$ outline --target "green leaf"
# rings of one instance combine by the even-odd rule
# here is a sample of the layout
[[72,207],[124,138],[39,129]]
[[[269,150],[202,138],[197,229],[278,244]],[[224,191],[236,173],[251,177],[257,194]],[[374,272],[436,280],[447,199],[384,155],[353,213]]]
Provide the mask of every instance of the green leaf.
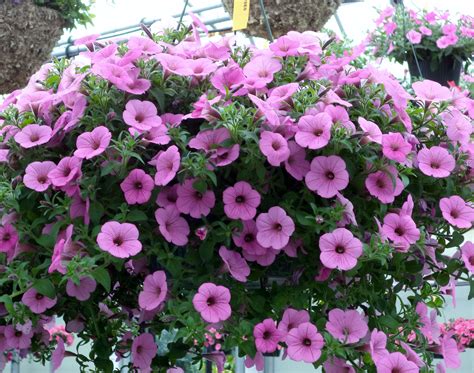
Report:
[[159,105],[160,109],[160,111],[164,112],[166,108],[165,105],[165,96],[163,92],[163,91],[158,88],[154,88],[149,91],[149,92],[157,101]]
[[206,192],[207,188],[207,184],[202,180],[196,180],[192,185],[195,190],[203,194]]
[[13,305],[13,303],[11,297],[8,295],[4,295],[0,296],[0,303],[4,303],[3,304],[10,315],[13,315],[15,312]]
[[199,254],[203,262],[207,262],[211,260],[214,253],[214,248],[215,242],[212,240],[205,240],[201,245],[199,249]]
[[134,222],[147,221],[148,219],[147,215],[142,211],[138,210],[131,210],[127,215],[127,221]]
[[449,273],[445,272],[441,272],[436,275],[436,282],[441,286],[445,286],[449,284],[450,278]]
[[96,281],[102,285],[107,292],[110,292],[111,286],[111,280],[109,272],[105,269],[101,267],[94,269],[91,274]]
[[470,300],[474,298],[474,278],[471,278],[469,282],[470,282],[470,291],[468,296],[468,300]]
[[90,205],[90,208],[89,213],[91,221],[96,225],[99,224],[100,219],[104,213],[104,209],[102,205],[99,202],[95,201],[94,203]]
[[397,329],[399,325],[399,324],[396,319],[389,315],[385,315],[378,318],[378,321],[383,325],[393,329]]
[[49,298],[54,298],[56,295],[56,290],[53,284],[50,280],[46,279],[40,279],[36,281],[35,281],[33,285],[33,288],[39,293]]
[[457,247],[459,247],[462,243],[464,240],[464,239],[463,235],[456,231],[454,231],[452,237],[452,239],[447,243],[446,248]]

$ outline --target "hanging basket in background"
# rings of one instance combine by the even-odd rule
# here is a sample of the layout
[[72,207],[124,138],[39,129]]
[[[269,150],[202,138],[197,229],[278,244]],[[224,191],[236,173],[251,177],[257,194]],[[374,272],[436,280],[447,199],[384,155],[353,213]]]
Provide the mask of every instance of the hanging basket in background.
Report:
[[40,66],[48,60],[53,49],[63,32],[65,21],[59,12],[50,8],[36,5],[30,0],[26,0],[19,2],[8,0],[0,0],[0,49],[1,53],[0,66],[0,94],[6,94],[25,85],[32,74],[38,70]]
[[[309,0],[264,0],[263,2],[267,16],[270,22],[272,33],[275,38],[282,36],[291,31],[297,31],[301,32],[309,30],[314,31],[319,31],[336,11],[341,3],[341,0],[323,0],[319,1]],[[247,28],[243,31],[249,35],[259,37],[268,38],[268,34],[266,29],[264,20],[258,0],[254,0],[250,2],[250,14]],[[228,12],[233,16],[233,0],[222,0],[225,7]]]
[[444,56],[439,62],[437,61],[433,62],[430,58],[423,58],[418,57],[418,66],[413,55],[407,55],[407,61],[411,78],[422,79],[427,79],[438,82],[440,85],[449,86],[449,82],[454,82],[457,86],[459,83],[463,63],[452,55]]

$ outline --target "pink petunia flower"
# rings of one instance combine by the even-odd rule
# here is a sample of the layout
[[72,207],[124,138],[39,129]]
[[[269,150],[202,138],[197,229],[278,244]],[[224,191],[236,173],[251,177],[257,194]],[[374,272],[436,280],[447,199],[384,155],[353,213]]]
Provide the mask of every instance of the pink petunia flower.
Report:
[[262,213],[257,217],[256,224],[258,232],[256,237],[259,244],[266,248],[271,248],[276,250],[280,250],[288,244],[289,240],[295,229],[295,225],[291,217],[286,214],[285,210],[278,206],[274,206],[268,210],[268,213]]
[[268,56],[262,56],[253,57],[243,68],[244,75],[248,78],[255,78],[262,81],[266,84],[272,82],[274,77],[274,74],[281,70],[282,66],[280,62],[275,58]]
[[246,260],[250,262],[257,262],[259,265],[264,266],[269,266],[274,262],[279,251],[275,250],[272,248],[263,248],[263,252],[258,251],[258,252],[243,251],[243,255]]
[[326,328],[329,333],[343,343],[356,343],[366,335],[368,331],[367,323],[357,311],[351,310],[344,311],[340,309],[334,309],[329,311],[328,318],[329,320],[326,324]]
[[29,348],[31,344],[31,340],[34,334],[32,327],[28,332],[24,330],[20,330],[16,328],[12,325],[6,325],[3,333],[6,340],[6,344],[8,348],[15,349],[24,349]]
[[414,30],[411,30],[406,33],[406,37],[410,43],[414,44],[418,44],[420,43],[422,38],[422,34]]
[[18,242],[19,237],[17,232],[15,228],[9,223],[0,226],[0,252],[9,252],[15,248]]
[[473,127],[470,120],[463,114],[458,110],[454,109],[449,111],[450,112],[443,113],[442,117],[446,127],[447,127],[446,132],[450,140],[459,142],[461,144],[468,144],[470,140],[471,135],[473,131]]
[[336,228],[333,232],[322,235],[319,240],[320,255],[320,259],[324,266],[331,269],[349,270],[355,267],[357,263],[357,259],[362,255],[362,244],[360,240],[353,236],[353,234],[348,230],[344,228]]
[[461,361],[457,344],[455,339],[451,337],[450,333],[446,334],[441,338],[440,345],[441,354],[442,354],[444,362],[447,368],[458,369],[461,365]]
[[147,131],[153,128],[161,125],[161,118],[157,114],[157,108],[152,102],[148,101],[141,101],[135,99],[127,102],[123,116],[124,122],[130,126],[143,131]]
[[22,301],[25,305],[29,307],[32,312],[38,314],[42,313],[51,308],[54,307],[57,301],[56,297],[52,299],[42,294],[38,293],[36,289],[31,288],[25,292],[22,297]]
[[333,156],[318,156],[313,159],[310,165],[310,169],[305,178],[305,182],[308,188],[324,198],[329,198],[333,197],[341,190],[345,189],[349,182],[349,175],[346,169],[346,165],[343,159],[338,156],[331,155]]
[[224,246],[221,246],[219,250],[219,255],[223,261],[226,270],[230,273],[233,278],[240,282],[246,282],[250,272],[250,268],[247,263],[245,259],[237,252],[229,250]]
[[449,197],[441,199],[439,204],[443,216],[450,224],[459,228],[471,228],[474,221],[474,208],[466,203],[461,197],[456,195]]
[[351,366],[345,361],[341,359],[334,357],[329,357],[325,362],[323,365],[324,369],[326,373],[355,373],[355,369]]
[[418,373],[419,369],[416,364],[408,360],[404,355],[399,352],[395,352],[388,354],[388,356],[378,360],[376,363],[377,373],[390,373],[394,372],[405,373]]
[[416,243],[420,237],[420,232],[415,223],[411,217],[403,214],[389,213],[384,217],[382,229],[386,237],[396,244],[408,245]]
[[232,237],[235,245],[250,253],[255,254],[264,254],[267,250],[259,244],[256,237],[258,232],[257,226],[254,220],[243,221],[243,228],[241,232],[235,232]]
[[65,157],[60,160],[57,166],[48,173],[48,177],[53,185],[57,187],[63,187],[80,177],[81,173],[81,168],[82,162],[80,158],[74,157]]
[[376,124],[361,117],[359,117],[358,120],[359,125],[366,135],[365,136],[365,141],[368,142],[376,142],[374,143],[382,144],[382,133],[380,129]]
[[229,187],[223,191],[224,213],[231,219],[249,220],[254,218],[256,214],[256,208],[260,205],[261,199],[260,195],[257,191],[253,189],[249,183],[242,181],[238,181],[233,187]]
[[52,128],[46,125],[30,124],[25,127],[19,132],[14,136],[15,141],[23,148],[30,148],[41,145],[47,143],[51,139],[52,133]]
[[299,311],[291,308],[287,308],[284,313],[281,320],[278,324],[278,329],[286,334],[292,329],[295,328],[304,323],[308,323],[310,321],[310,317],[308,311],[304,310]]
[[147,276],[144,281],[143,290],[139,294],[138,302],[141,308],[145,310],[151,311],[157,309],[165,300],[168,292],[167,279],[166,275],[164,271],[155,271],[154,273]]
[[437,47],[441,49],[444,49],[452,45],[455,45],[458,41],[459,40],[457,36],[458,35],[452,34],[448,35],[445,35],[440,37],[436,42]]
[[177,147],[173,145],[169,147],[166,151],[162,152],[156,157],[155,166],[157,170],[155,177],[155,185],[164,186],[174,179],[179,169],[181,160],[179,151]]
[[316,326],[308,322],[299,325],[298,327],[291,329],[287,336],[285,341],[288,347],[287,350],[288,356],[295,361],[303,361],[307,363],[313,363],[317,361],[321,355],[321,350],[324,345],[324,340],[320,333],[319,334]]
[[203,194],[192,186],[196,181],[196,179],[187,179],[183,184],[178,186],[177,191],[178,199],[177,197],[176,206],[181,213],[188,214],[194,218],[199,218],[202,216],[207,216],[215,204],[215,196],[213,190],[206,190]]
[[396,196],[400,195],[404,188],[402,181],[398,177],[398,173],[395,167],[388,167],[387,170],[380,170],[373,173],[369,174],[365,181],[365,185],[370,194],[378,199],[383,203],[392,203],[395,199]]
[[184,218],[180,216],[178,209],[175,206],[169,205],[164,208],[160,208],[155,211],[155,217],[159,225],[159,231],[167,241],[174,244],[178,246],[185,246],[188,242],[188,237],[190,230],[189,226],[187,222]]
[[156,201],[157,205],[161,207],[173,206],[176,207],[176,203],[178,196],[177,194],[178,184],[175,184],[175,185],[163,187],[159,193],[158,194]]
[[61,338],[57,338],[57,344],[56,348],[52,353],[51,357],[52,367],[53,372],[57,370],[61,365],[65,355],[65,347],[64,340]]
[[419,81],[412,84],[412,87],[415,92],[417,101],[418,100],[424,101],[428,103],[433,102],[439,102],[446,101],[452,98],[452,94],[449,89],[436,82],[429,80],[422,80],[424,81]]
[[49,161],[45,161],[43,162],[33,162],[28,165],[25,170],[25,176],[23,177],[23,181],[26,187],[27,187],[38,192],[42,192],[48,189],[51,184],[51,182],[48,176],[49,172],[57,166],[53,162]]
[[401,163],[405,161],[412,148],[410,144],[406,141],[400,133],[395,133],[389,132],[389,134],[382,134],[382,149],[384,156],[390,159]]
[[232,311],[229,304],[231,297],[230,291],[225,287],[216,285],[212,283],[204,283],[199,287],[198,291],[193,298],[193,305],[196,311],[200,313],[201,317],[207,322],[214,323],[227,320],[231,315]]
[[83,133],[77,138],[76,143],[77,150],[74,153],[75,156],[82,159],[90,159],[104,152],[109,145],[112,135],[108,129],[104,126],[99,126],[92,131]]
[[268,161],[271,165],[276,167],[280,166],[281,162],[287,161],[290,155],[290,151],[287,140],[279,133],[274,133],[269,131],[265,131],[261,133],[259,144],[259,147],[261,151],[266,157]]
[[297,180],[303,180],[310,168],[310,163],[306,159],[306,151],[301,147],[294,141],[288,141],[288,146],[290,150],[290,155],[284,164],[287,172]]
[[387,335],[383,332],[375,329],[371,332],[371,336],[369,344],[370,353],[372,360],[376,363],[380,360],[387,357],[389,353],[386,348],[387,340]]
[[461,254],[465,265],[469,272],[474,273],[474,245],[471,241],[467,241],[461,248]]
[[146,203],[150,198],[152,192],[155,185],[152,177],[140,169],[133,169],[128,175],[122,182],[120,185],[121,190],[124,192],[124,197],[128,204],[142,204]]
[[133,366],[145,371],[149,370],[151,363],[157,352],[157,346],[153,335],[149,333],[142,333],[137,337],[133,340],[131,349],[132,351],[132,360]]
[[279,342],[283,340],[286,334],[276,328],[275,320],[268,318],[259,323],[254,327],[253,334],[257,351],[263,353],[271,353],[276,351]]
[[74,297],[80,301],[84,301],[90,298],[91,293],[95,292],[96,286],[96,281],[90,277],[85,276],[80,278],[78,284],[74,283],[71,279],[68,279],[66,286],[66,292],[69,296]]
[[445,149],[438,146],[434,146],[430,148],[424,148],[419,151],[417,155],[418,166],[422,173],[426,175],[431,176],[437,178],[441,178],[448,177],[451,173],[455,167],[456,163],[454,157]]
[[323,112],[315,115],[306,115],[300,118],[298,122],[298,130],[295,135],[295,140],[298,145],[311,149],[319,149],[325,147],[329,142],[331,135],[332,120],[328,113]]
[[126,258],[138,254],[142,249],[142,243],[138,240],[139,236],[139,232],[135,225],[130,223],[120,223],[116,221],[110,221],[102,225],[101,230],[97,237],[97,242],[100,248],[114,256],[120,258]]
[[277,39],[269,45],[269,49],[273,52],[275,56],[283,57],[290,56],[294,56],[298,55],[298,48],[300,45],[299,40],[293,39],[286,35],[283,35]]
[[426,36],[430,36],[432,35],[432,31],[431,29],[424,26],[420,26],[419,29],[420,33]]

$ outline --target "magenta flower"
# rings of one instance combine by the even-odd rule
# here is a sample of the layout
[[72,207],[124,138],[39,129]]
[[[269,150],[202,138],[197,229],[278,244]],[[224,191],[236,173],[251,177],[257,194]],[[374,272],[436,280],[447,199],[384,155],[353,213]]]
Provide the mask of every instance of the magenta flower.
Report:
[[378,199],[383,203],[392,203],[395,199],[396,196],[400,195],[404,188],[402,181],[398,177],[398,173],[395,167],[388,167],[388,170],[380,170],[373,173],[369,174],[365,181],[365,185],[370,194]]
[[242,181],[238,181],[233,187],[229,187],[223,191],[224,213],[231,219],[252,220],[256,214],[256,208],[260,205],[261,199],[260,195],[257,191],[253,189],[249,183]]
[[143,289],[139,294],[138,302],[141,308],[145,310],[151,311],[156,309],[165,301],[167,294],[168,290],[167,281],[166,275],[164,271],[157,271],[152,274],[146,276],[143,287]]
[[334,309],[329,312],[328,317],[329,321],[326,324],[327,331],[334,337],[344,343],[356,343],[366,335],[368,331],[367,323],[357,311],[351,310],[344,311],[340,309]]
[[474,245],[471,241],[467,241],[461,248],[461,254],[465,265],[469,272],[474,273]]
[[452,94],[449,89],[436,82],[429,80],[422,80],[424,81],[419,81],[412,84],[412,87],[416,95],[416,99],[430,103],[431,102],[437,102],[446,101],[452,98]]
[[120,258],[126,258],[138,254],[142,248],[142,243],[138,240],[139,234],[138,230],[134,224],[128,223],[120,223],[116,221],[110,221],[102,225],[101,230],[97,237],[97,242],[100,248],[114,256]]
[[42,313],[51,308],[54,307],[57,301],[56,297],[52,299],[44,295],[37,292],[35,288],[31,288],[25,292],[22,297],[22,301],[25,305],[29,307],[32,312],[38,314]]
[[405,373],[418,373],[419,369],[416,364],[408,360],[404,355],[399,352],[395,352],[388,354],[388,356],[378,360],[376,363],[377,373],[390,373],[394,372]]
[[175,184],[175,185],[163,187],[159,193],[158,194],[156,201],[157,205],[161,207],[173,206],[176,207],[176,203],[178,196],[177,194],[178,184]]
[[108,129],[104,126],[99,126],[91,132],[85,132],[80,135],[79,136],[76,141],[76,145],[77,149],[74,153],[75,156],[82,159],[90,159],[104,152],[109,145],[112,135]]
[[414,44],[418,44],[420,43],[422,38],[422,34],[414,30],[411,30],[406,33],[406,37],[410,43]]
[[295,140],[298,145],[311,149],[319,149],[325,147],[329,142],[331,135],[332,120],[328,113],[323,112],[315,115],[306,115],[300,118],[298,122],[298,130],[295,136]]
[[128,204],[143,204],[147,202],[150,198],[152,192],[155,185],[152,177],[140,169],[133,169],[129,174],[122,182],[120,185],[121,190],[124,192],[125,199]]
[[324,340],[320,333],[319,334],[316,326],[308,322],[301,324],[297,327],[290,330],[285,340],[288,347],[287,350],[288,356],[295,361],[303,361],[307,363],[313,363],[317,361],[321,355],[321,350],[324,345]]
[[207,216],[215,204],[215,196],[213,190],[207,190],[203,193],[195,189],[193,186],[196,180],[194,179],[187,179],[183,184],[178,186],[177,193],[178,197],[176,201],[176,206],[181,213],[188,214],[194,218],[199,218],[202,216]]
[[145,371],[149,370],[151,363],[157,352],[157,346],[154,339],[153,335],[149,333],[142,333],[137,337],[133,340],[131,349],[132,351],[132,360],[133,366]]
[[154,127],[157,127],[161,125],[161,118],[157,115],[157,111],[156,107],[152,102],[148,101],[141,101],[135,99],[127,102],[125,109],[123,113],[123,118],[126,124],[139,130],[145,131],[149,130]]
[[225,287],[216,285],[212,283],[204,283],[199,287],[198,291],[193,298],[193,305],[196,311],[200,313],[201,317],[207,322],[214,323],[227,320],[231,315],[232,311],[229,304],[231,297],[230,291]]
[[427,36],[431,36],[432,34],[432,30],[424,26],[420,26],[419,29],[420,33]]
[[443,357],[444,362],[447,368],[456,369],[461,366],[461,360],[459,355],[459,351],[457,345],[456,340],[446,333],[441,339],[441,353]]
[[68,279],[66,286],[66,292],[69,296],[74,297],[80,301],[84,301],[90,298],[91,293],[95,292],[96,286],[96,281],[90,277],[86,276],[80,278],[78,284],[74,283],[71,279]]
[[262,81],[266,84],[272,82],[275,73],[281,70],[282,66],[280,62],[275,58],[268,56],[262,56],[264,55],[255,57],[246,64],[243,69],[244,75],[248,78],[255,78]]
[[458,38],[455,34],[451,34],[449,35],[445,35],[439,38],[436,42],[437,47],[441,49],[444,49],[452,45],[454,45],[458,42]]
[[362,130],[364,131],[367,142],[374,142],[380,144],[382,144],[382,133],[379,128],[376,124],[361,117],[358,117],[358,122]]
[[250,268],[247,263],[245,259],[237,252],[229,250],[224,246],[221,246],[219,250],[219,254],[224,263],[225,268],[231,275],[235,279],[240,282],[246,282],[250,272]]
[[341,359],[333,357],[329,357],[325,362],[323,365],[324,369],[326,373],[355,373],[355,369],[345,361]]
[[285,162],[285,168],[287,172],[297,180],[303,180],[310,168],[310,163],[306,159],[306,151],[301,147],[294,141],[288,141],[288,146],[290,150],[290,154],[289,158]]
[[451,154],[445,149],[438,146],[434,146],[430,148],[424,148],[419,151],[417,157],[418,162],[418,166],[422,172],[426,175],[431,176],[437,178],[441,178],[448,177],[454,169],[456,164],[455,160]]
[[204,152],[209,153],[220,147],[223,142],[231,138],[230,131],[226,128],[220,128],[213,130],[207,130],[199,132],[195,137],[190,140],[188,146],[191,148],[206,151]]
[[461,144],[468,144],[473,131],[473,127],[470,120],[458,110],[453,109],[443,115],[442,116],[444,122],[446,127],[447,127],[446,132],[450,140],[459,142]]
[[389,213],[384,217],[382,229],[386,237],[387,237],[396,244],[408,245],[416,243],[420,237],[420,232],[415,223],[411,217],[403,214]]
[[305,177],[305,181],[308,188],[324,198],[329,198],[333,197],[341,190],[345,189],[349,182],[349,175],[346,169],[346,165],[343,159],[338,156],[318,156],[313,159],[310,165],[310,170]]
[[266,157],[270,165],[277,167],[278,166],[289,158],[290,152],[287,141],[281,134],[268,131],[261,132],[261,135],[259,145],[260,150]]
[[357,263],[357,259],[362,255],[362,244],[360,240],[353,236],[353,234],[348,230],[344,228],[336,228],[333,232],[322,235],[319,240],[320,255],[320,259],[324,266],[331,269],[349,270],[355,267]]
[[51,359],[53,370],[53,372],[57,370],[61,365],[65,355],[65,346],[63,338],[57,336],[56,341],[57,339],[57,344],[56,349],[52,352]]
[[455,195],[447,198],[442,198],[440,201],[440,208],[443,216],[450,224],[459,228],[471,228],[474,220],[474,208],[466,203],[461,197]]
[[256,224],[258,232],[256,237],[259,244],[266,248],[271,248],[276,250],[280,250],[288,244],[289,240],[295,229],[295,225],[291,217],[286,214],[285,210],[278,206],[274,206],[268,210],[268,213],[262,213],[257,217]]
[[82,162],[80,158],[74,157],[66,157],[61,159],[57,166],[48,173],[48,177],[53,185],[59,187],[65,186],[80,177],[81,173],[81,168]]
[[255,343],[257,351],[263,353],[271,353],[276,351],[279,342],[284,340],[286,333],[279,330],[276,327],[275,321],[271,318],[267,318],[260,323],[254,326],[253,335],[255,339]]
[[15,141],[23,148],[30,148],[41,145],[47,143],[51,139],[52,133],[52,128],[46,125],[30,124],[25,127],[19,132],[14,136]]
[[6,340],[6,344],[8,348],[15,349],[25,349],[30,347],[32,338],[34,333],[33,329],[30,328],[30,332],[25,332],[24,330],[20,330],[16,328],[12,325],[6,325],[3,333]]
[[49,180],[48,176],[49,172],[57,167],[53,162],[49,161],[42,162],[33,162],[28,165],[25,170],[25,175],[22,180],[27,188],[40,192],[46,191],[51,184],[50,178]]
[[280,37],[270,44],[269,49],[273,52],[275,56],[283,57],[290,56],[294,56],[298,55],[298,48],[300,45],[299,40],[293,39],[286,35]]
[[267,249],[261,246],[258,242],[256,237],[258,232],[257,226],[254,220],[248,220],[243,222],[243,230],[240,232],[235,232],[232,237],[234,242],[236,246],[241,248],[245,251],[254,254],[262,254],[266,253]]
[[164,186],[174,179],[178,170],[180,166],[180,155],[179,151],[177,147],[173,145],[169,147],[166,151],[162,152],[156,157],[155,166],[157,170],[155,177],[155,185]]
[[304,323],[310,323],[310,317],[308,311],[304,310],[299,311],[288,307],[285,311],[280,322],[278,324],[278,329],[286,334],[291,330],[295,328]]
[[405,161],[407,157],[411,150],[411,146],[403,137],[400,133],[395,133],[389,132],[389,134],[382,134],[382,149],[383,153],[387,158],[401,163]]
[[179,212],[175,206],[169,205],[164,208],[160,208],[155,211],[155,217],[159,225],[159,231],[167,241],[174,244],[178,246],[185,246],[188,242],[188,236],[190,232],[189,226],[186,220],[182,217],[181,217]]
[[375,329],[371,332],[371,336],[369,344],[370,352],[372,359],[376,364],[380,360],[387,357],[390,354],[386,348],[387,338],[386,334],[381,331]]
[[12,250],[16,247],[19,238],[16,230],[11,224],[7,223],[2,226],[0,226],[0,252],[8,252]]

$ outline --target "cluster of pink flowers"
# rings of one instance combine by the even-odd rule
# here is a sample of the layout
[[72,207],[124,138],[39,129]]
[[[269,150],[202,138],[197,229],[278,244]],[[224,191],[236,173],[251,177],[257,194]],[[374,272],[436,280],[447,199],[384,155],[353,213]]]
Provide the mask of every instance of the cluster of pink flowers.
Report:
[[458,349],[462,351],[465,347],[466,348],[474,347],[474,320],[472,319],[457,318],[453,321],[441,324],[441,333],[444,335],[453,335],[458,343]]
[[[49,333],[44,341],[45,322],[54,315],[65,315],[67,332],[76,332],[94,342],[91,358],[100,370],[106,356],[131,354],[130,370],[151,371],[160,363],[173,373],[181,370],[174,365],[184,346],[224,369],[224,350],[239,346],[247,356],[246,364],[261,367],[264,354],[283,350],[290,359],[311,363],[321,362],[327,372],[363,369],[385,372],[415,372],[432,361],[422,361],[425,344],[396,331],[407,320],[444,355],[447,368],[458,366],[456,342],[450,335],[440,336],[435,310],[430,314],[424,302],[441,293],[453,295],[456,279],[467,279],[474,271],[474,243],[458,241],[474,222],[472,199],[474,149],[472,141],[474,102],[466,92],[453,91],[429,80],[414,83],[410,94],[389,73],[370,66],[356,70],[351,64],[357,54],[347,53],[340,57],[326,53],[315,32],[291,32],[275,40],[267,49],[231,49],[231,39],[203,42],[198,31],[206,28],[194,17],[193,33],[176,43],[178,36],[133,37],[124,45],[85,42],[91,49],[65,67],[47,63],[23,90],[15,91],[1,104],[0,172],[12,182],[0,188],[2,199],[0,233],[0,288],[6,316],[0,323],[0,351],[31,349],[35,352],[51,351]],[[158,358],[156,339],[162,331],[178,329],[177,340],[168,345],[181,350]],[[424,301],[403,306],[404,314],[398,316],[397,292],[406,285]],[[67,353],[63,338],[53,338],[52,361],[57,368]],[[446,243],[460,248],[451,258],[442,252]],[[433,278],[440,284],[427,296],[424,284]],[[380,22],[390,30],[385,18],[391,14],[387,10]],[[215,351],[199,351],[204,336],[204,346]]]

